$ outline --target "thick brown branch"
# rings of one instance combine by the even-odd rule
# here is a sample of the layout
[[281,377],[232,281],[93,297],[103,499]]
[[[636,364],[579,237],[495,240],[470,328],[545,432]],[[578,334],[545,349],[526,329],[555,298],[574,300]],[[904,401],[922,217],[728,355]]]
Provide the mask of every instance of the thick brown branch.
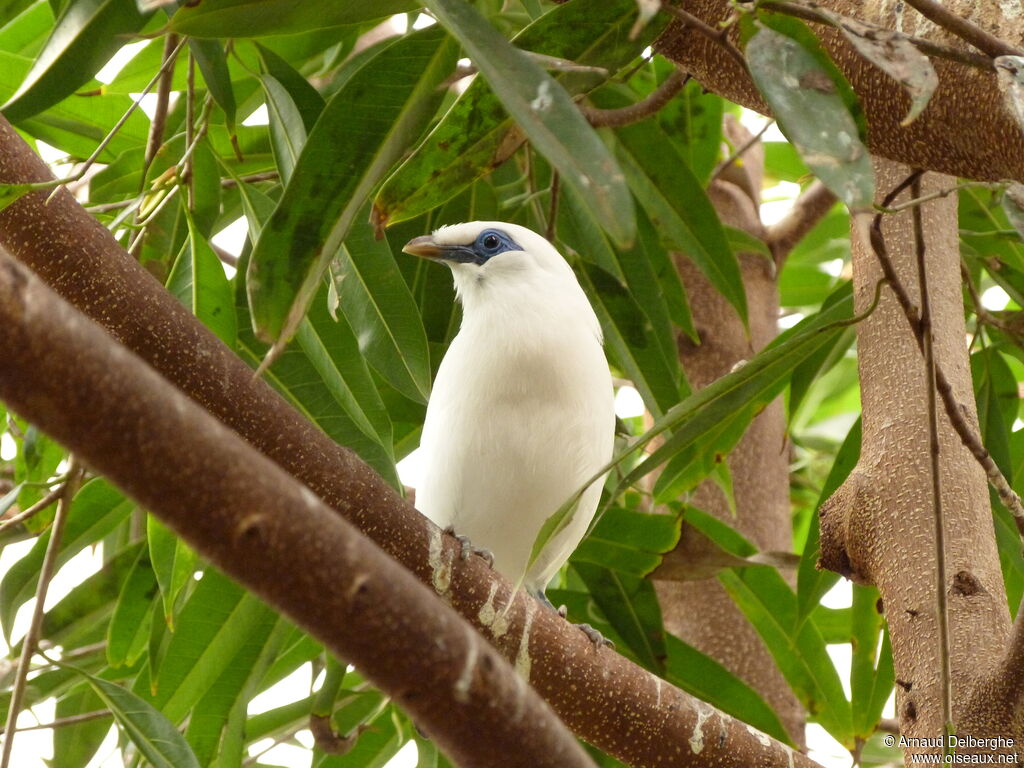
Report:
[[[0,395],[9,406],[68,446],[181,535],[219,567],[279,609],[393,697],[459,764],[487,766],[592,766],[581,747],[534,691],[522,683],[514,669],[449,607],[300,484],[52,292],[22,264],[0,254],[0,320],[10,345],[0,377]],[[30,656],[32,643],[26,640],[24,653]]]
[[1007,55],[1022,56],[1022,51],[989,33],[969,20],[949,10],[934,0],[907,0],[907,3],[928,19],[954,34],[991,57]]
[[[510,601],[511,587],[476,557],[462,563],[455,540],[444,537],[355,455],[335,443],[292,408],[243,363],[119,247],[109,233],[62,190],[48,205],[40,194],[27,195],[0,213],[0,244],[32,268],[63,297],[95,320],[200,404],[312,490],[424,582],[435,585],[456,610],[485,632],[503,655],[529,665],[528,680],[579,736],[633,766],[659,765],[671,759],[681,766],[704,766],[709,760],[724,768],[756,764],[765,768],[813,768],[818,764],[780,744],[750,732],[746,726],[673,687],[612,652],[597,651],[582,633],[523,594],[515,595],[507,614],[513,624],[507,629],[499,612]],[[50,171],[6,123],[0,118],[0,182],[48,179]],[[528,642],[521,642],[522,616],[531,621]]]
[[791,210],[785,217],[768,228],[766,242],[773,254],[779,268],[793,249],[831,209],[836,201],[835,195],[829,191],[821,181],[816,179],[798,196]]
[[[994,70],[994,65],[990,57],[950,47],[915,36],[905,35],[904,39],[923,53],[988,71]],[[814,2],[795,2],[791,0],[763,0],[761,5],[774,11],[812,22],[820,23],[835,27],[846,17],[824,9]],[[858,19],[858,23],[865,23]]]

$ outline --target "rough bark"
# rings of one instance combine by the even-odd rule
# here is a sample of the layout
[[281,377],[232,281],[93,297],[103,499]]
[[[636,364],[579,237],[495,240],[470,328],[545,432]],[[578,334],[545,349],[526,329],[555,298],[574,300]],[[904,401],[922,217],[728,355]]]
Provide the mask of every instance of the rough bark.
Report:
[[339,658],[347,659],[405,709],[458,764],[478,766],[594,766],[582,748],[545,703],[489,644],[449,607],[440,603],[427,588],[302,485],[117,343],[104,330],[55,296],[33,273],[0,250],[0,322],[8,346],[0,373],[0,395],[13,410],[42,428],[160,518],[214,563],[324,642]]
[[[680,544],[654,576],[666,629],[715,659],[760,693],[779,716],[795,744],[804,744],[804,711],[758,635],[716,579],[692,580],[656,580],[686,577],[688,565],[703,559],[708,541],[685,525]],[[740,260],[749,308],[750,336],[732,307],[687,258],[677,254],[676,263],[684,282],[701,343],[695,346],[683,333],[679,335],[679,356],[692,387],[699,390],[729,372],[736,363],[750,358],[776,335],[779,303],[773,264],[760,254],[741,254]],[[782,403],[777,399],[757,416],[728,459],[736,504],[735,518],[722,491],[711,481],[703,482],[692,495],[692,503],[732,525],[763,550],[789,551],[792,546],[788,472],[789,460]],[[744,155],[743,162],[710,186],[709,193],[723,223],[741,228],[761,240],[767,237],[757,209],[763,164],[763,151],[758,143]],[[726,125],[734,144],[741,145],[750,137],[741,127]],[[746,177],[735,182],[724,180],[735,172]]]
[[[862,456],[849,478],[821,509],[822,565],[880,589],[892,639],[899,725],[904,736],[934,738],[943,733],[936,592],[936,557],[930,469],[926,377],[923,359],[905,316],[888,287],[876,311],[857,326],[863,424]],[[958,437],[940,405],[939,428],[942,502],[946,517],[946,554],[954,721],[959,735],[1016,737],[1019,746],[1021,733],[1008,711],[976,696],[998,670],[1010,625],[984,473]],[[965,337],[955,197],[925,203],[923,210],[936,361],[945,371],[966,419],[977,422]],[[920,296],[910,211],[885,217],[883,231],[896,272],[916,303]],[[862,312],[870,303],[882,273],[871,247],[857,236],[852,242],[856,308]],[[875,161],[879,200],[908,175],[908,169],[889,161]],[[923,180],[921,194],[949,185],[954,180],[931,173]]]
[[[821,25],[812,25],[857,92],[869,121],[869,147],[873,153],[914,166],[980,180],[1024,179],[1024,135],[1003,106],[994,71],[984,71],[948,61],[933,59],[941,84],[921,117],[908,126],[900,126],[910,102],[902,87],[858,54],[835,29]],[[655,47],[712,91],[767,115],[768,109],[745,72],[720,44],[696,30],[673,21]],[[967,46],[896,0],[821,0],[820,5],[834,11],[962,48]],[[946,6],[1009,41],[1019,44],[1024,36],[1024,14],[1003,14],[998,0],[946,0]],[[710,25],[719,25],[733,10],[727,0],[683,0],[680,5]]]
[[[101,325],[170,381],[310,489],[439,594],[510,659],[576,734],[630,765],[703,765],[813,768],[816,763],[653,676],[612,651],[596,650],[584,634],[522,593],[510,598],[512,586],[478,559],[459,560],[460,547],[407,504],[387,483],[344,447],[335,444],[276,394],[117,245],[110,233],[87,214],[65,190],[46,203],[47,194],[29,194],[0,213],[0,245],[32,269],[63,298]],[[0,182],[42,181],[52,178],[47,167],[0,117]]]

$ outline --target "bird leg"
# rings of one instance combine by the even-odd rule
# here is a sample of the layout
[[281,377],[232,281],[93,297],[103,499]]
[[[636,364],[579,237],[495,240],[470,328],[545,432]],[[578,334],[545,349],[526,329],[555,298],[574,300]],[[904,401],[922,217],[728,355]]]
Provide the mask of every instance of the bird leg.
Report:
[[[614,649],[615,645],[611,640],[605,637],[597,630],[587,623],[573,624],[580,629],[588,638],[596,648],[604,646]],[[528,593],[544,606],[549,609],[555,612],[564,620],[567,616],[567,608],[563,605],[556,608],[550,601],[542,590],[537,590],[527,589]]]
[[460,543],[461,549],[461,559],[466,562],[473,553],[480,557],[487,563],[489,567],[493,568],[494,560],[493,554],[489,549],[475,547],[468,537],[455,533],[453,526],[450,525],[444,529],[444,532],[451,535]]

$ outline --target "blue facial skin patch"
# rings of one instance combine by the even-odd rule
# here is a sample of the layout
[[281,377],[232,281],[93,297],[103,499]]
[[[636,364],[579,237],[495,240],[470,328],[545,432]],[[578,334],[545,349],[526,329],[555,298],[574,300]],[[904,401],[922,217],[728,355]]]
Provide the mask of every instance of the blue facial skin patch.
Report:
[[440,246],[445,260],[461,263],[473,263],[479,266],[487,262],[490,258],[507,251],[518,251],[523,250],[508,234],[496,229],[488,229],[481,232],[473,243],[468,245],[450,245]]

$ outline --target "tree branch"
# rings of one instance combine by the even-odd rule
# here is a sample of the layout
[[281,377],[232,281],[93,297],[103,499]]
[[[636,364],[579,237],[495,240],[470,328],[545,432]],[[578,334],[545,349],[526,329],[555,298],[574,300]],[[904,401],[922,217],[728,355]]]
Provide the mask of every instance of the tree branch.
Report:
[[768,228],[766,242],[775,259],[777,267],[781,268],[786,258],[793,249],[817,224],[831,209],[837,199],[820,180],[816,179],[805,188],[795,201],[793,207],[785,217]]
[[[994,65],[990,57],[962,50],[917,37],[903,34],[904,39],[923,53],[927,55],[952,61],[976,68],[990,71],[994,70]],[[774,11],[809,21],[835,27],[844,19],[851,18],[820,8],[816,2],[796,2],[792,0],[762,0],[762,5]],[[857,23],[877,26],[858,19]]]
[[603,109],[579,102],[578,108],[591,125],[595,127],[618,127],[638,122],[658,112],[676,95],[680,92],[688,81],[690,76],[676,69],[653,91],[644,99],[634,104],[616,109]]
[[907,0],[908,5],[912,6],[923,16],[962,39],[993,58],[1005,55],[1022,56],[1024,52],[989,33],[969,20],[947,9],[934,0]]
[[[11,348],[0,375],[0,395],[9,406],[76,452],[225,571],[303,627],[338,655],[350,660],[372,681],[396,700],[460,764],[486,766],[593,766],[583,749],[533,690],[523,684],[513,668],[449,607],[295,480],[48,289],[27,268],[7,256],[0,256],[0,320]],[[44,567],[37,607],[40,621],[44,602]],[[22,659],[31,656],[34,637],[25,640]],[[64,502],[57,519],[67,516]]]
[[[754,763],[765,768],[817,768],[814,762],[686,694],[611,651],[597,652],[582,633],[523,594],[511,595],[511,586],[476,557],[461,562],[458,543],[440,533],[352,452],[336,444],[291,407],[174,298],[116,244],[111,235],[63,190],[47,205],[39,193],[27,195],[0,213],[0,243],[69,301],[98,322],[192,398],[312,490],[426,584],[437,584],[453,608],[484,632],[503,656],[529,666],[529,681],[580,737],[631,765],[656,765],[672,758],[681,766],[705,765],[709,760],[724,768],[743,768]],[[50,178],[49,169],[0,118],[0,183]],[[531,621],[528,643],[520,643],[523,616]],[[504,616],[513,621],[510,632],[504,625]]]

